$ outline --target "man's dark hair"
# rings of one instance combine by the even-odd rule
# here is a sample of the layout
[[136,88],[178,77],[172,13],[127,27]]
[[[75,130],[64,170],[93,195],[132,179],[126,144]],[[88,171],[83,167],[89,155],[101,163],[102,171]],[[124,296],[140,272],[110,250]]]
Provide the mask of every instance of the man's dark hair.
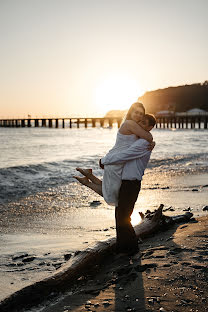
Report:
[[154,127],[156,123],[156,119],[154,115],[150,114],[145,114],[144,117],[147,121],[148,119],[149,126],[150,126]]

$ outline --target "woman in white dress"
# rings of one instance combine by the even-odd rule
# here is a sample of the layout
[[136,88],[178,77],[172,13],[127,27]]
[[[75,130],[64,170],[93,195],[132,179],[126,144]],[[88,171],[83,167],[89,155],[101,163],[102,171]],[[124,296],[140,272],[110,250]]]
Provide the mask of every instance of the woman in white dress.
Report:
[[[115,165],[105,165],[104,170],[103,179],[102,181],[92,174],[92,169],[87,169],[77,168],[77,172],[78,171],[85,176],[83,177],[75,176],[76,179],[82,184],[88,187],[93,190],[100,195],[104,197],[105,201],[110,205],[116,206],[118,202],[118,195],[121,184],[122,171],[124,164],[117,164]],[[142,138],[150,142],[150,148],[151,150],[154,146],[152,134],[146,131],[138,124],[142,119],[145,113],[145,109],[142,103],[138,102],[134,102],[131,106],[126,116],[125,120],[122,124],[118,131],[115,145],[108,153],[112,154],[120,152],[125,150],[139,138]]]

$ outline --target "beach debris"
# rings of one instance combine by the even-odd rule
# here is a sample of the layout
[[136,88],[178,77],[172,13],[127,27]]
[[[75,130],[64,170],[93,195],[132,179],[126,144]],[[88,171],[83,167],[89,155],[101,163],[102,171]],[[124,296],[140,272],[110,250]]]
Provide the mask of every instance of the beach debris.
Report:
[[189,221],[189,222],[194,223],[198,223],[198,220],[194,219],[196,218],[191,218]]
[[181,262],[181,266],[182,265],[188,266],[192,264],[189,262]]
[[158,310],[161,312],[168,312],[162,307]]
[[187,225],[184,225],[179,228],[182,229],[183,229],[187,227]]
[[167,208],[162,210],[165,212],[168,211],[175,211],[175,209],[171,206]]
[[70,254],[64,254],[64,260],[67,261],[71,258],[72,254],[68,253]]
[[27,257],[28,257],[28,253],[22,253],[12,256],[12,260],[16,260],[21,259]]
[[150,304],[154,304],[154,300],[155,299],[151,298],[149,299],[148,300],[149,305]]
[[43,261],[39,263],[39,266],[46,265],[46,263],[47,262]]
[[191,208],[189,207],[184,209],[182,210],[184,211],[191,211]]
[[74,255],[75,256],[76,256],[82,252],[79,250],[75,252]]
[[156,263],[149,263],[151,264],[138,265],[135,267],[133,268],[138,272],[143,272],[150,268],[154,268],[158,266],[157,265]]
[[167,239],[165,240],[167,241],[169,241],[175,238],[172,236],[171,236]]
[[144,253],[142,257],[145,259],[149,258],[151,255],[152,257],[152,255],[154,251],[150,250],[151,251],[147,251],[145,254]]
[[98,200],[93,200],[90,204],[91,207],[95,207],[101,205],[101,202]]
[[197,192],[198,190],[199,189],[194,189],[196,188],[192,189],[193,192]]
[[163,267],[170,267],[172,265],[168,263],[166,264],[164,264]]
[[36,257],[32,256],[30,257],[24,258],[23,257],[22,262],[29,262],[33,261]]
[[202,210],[204,211],[208,211],[208,206],[204,206]]
[[94,307],[96,308],[100,306],[100,304],[98,303],[94,303]]

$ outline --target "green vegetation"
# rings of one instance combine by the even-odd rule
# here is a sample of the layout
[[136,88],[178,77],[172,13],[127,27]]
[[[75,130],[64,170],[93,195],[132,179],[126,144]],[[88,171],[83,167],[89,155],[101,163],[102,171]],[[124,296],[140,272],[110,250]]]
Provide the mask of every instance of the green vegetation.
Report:
[[178,112],[184,112],[190,109],[197,108],[203,109],[208,111],[208,81],[201,84],[199,83],[174,87],[169,87],[164,89],[160,89],[153,91],[146,92],[143,96],[138,99],[140,101],[145,105],[146,111],[151,113],[155,113],[162,110],[168,110]]

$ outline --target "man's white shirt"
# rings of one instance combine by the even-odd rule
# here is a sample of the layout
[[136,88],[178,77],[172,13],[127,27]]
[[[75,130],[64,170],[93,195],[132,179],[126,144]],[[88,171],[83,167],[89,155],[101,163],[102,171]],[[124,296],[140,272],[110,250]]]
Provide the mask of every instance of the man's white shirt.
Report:
[[151,151],[147,150],[147,148],[149,144],[149,142],[143,139],[138,139],[127,149],[125,151],[117,153],[118,154],[112,154],[108,153],[106,156],[101,159],[101,163],[105,166],[106,165],[120,164],[124,163],[124,167],[122,173],[122,180],[142,180],[142,177],[149,161],[151,153]]

